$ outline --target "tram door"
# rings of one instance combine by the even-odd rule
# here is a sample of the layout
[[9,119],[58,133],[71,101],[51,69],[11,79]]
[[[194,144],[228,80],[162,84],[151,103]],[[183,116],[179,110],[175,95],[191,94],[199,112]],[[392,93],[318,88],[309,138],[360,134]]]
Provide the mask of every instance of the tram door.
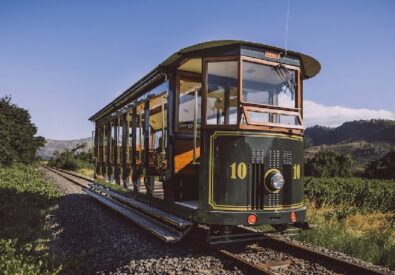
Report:
[[199,194],[199,172],[200,150],[200,136],[202,81],[201,74],[183,73],[179,72],[177,80],[178,85],[177,90],[177,102],[176,131],[177,133],[175,143],[175,177],[176,181],[175,185],[177,190],[175,190],[176,200],[189,201],[198,200]]

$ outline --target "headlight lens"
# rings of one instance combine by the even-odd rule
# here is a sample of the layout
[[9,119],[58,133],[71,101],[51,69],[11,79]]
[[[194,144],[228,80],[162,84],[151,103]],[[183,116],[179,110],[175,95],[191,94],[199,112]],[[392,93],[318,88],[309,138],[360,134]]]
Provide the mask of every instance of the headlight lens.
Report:
[[275,172],[271,177],[271,187],[276,190],[280,190],[284,185],[284,179],[283,175],[279,172]]

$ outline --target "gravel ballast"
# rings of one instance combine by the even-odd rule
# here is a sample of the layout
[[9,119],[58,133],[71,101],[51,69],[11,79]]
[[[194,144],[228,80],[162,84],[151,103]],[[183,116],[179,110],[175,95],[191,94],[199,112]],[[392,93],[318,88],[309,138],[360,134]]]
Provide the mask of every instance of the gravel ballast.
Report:
[[[208,249],[203,238],[197,238],[198,232],[193,229],[182,242],[174,244],[166,244],[137,226],[112,210],[101,204],[84,193],[80,187],[51,171],[45,170],[46,174],[56,185],[63,194],[52,218],[55,222],[56,240],[53,244],[54,258],[63,264],[65,272],[81,274],[93,273],[106,274],[247,274],[246,270],[238,268],[231,262],[220,257],[214,252]],[[228,249],[245,260],[257,264],[268,262],[286,262],[291,263],[271,269],[278,274],[333,274],[334,272],[319,264],[296,258],[291,254],[253,245],[231,244]],[[389,269],[378,267],[343,254],[320,248],[314,248],[321,252],[373,268],[382,272],[390,273]],[[301,243],[289,240],[296,243]]]
[[228,261],[219,259],[200,242],[191,238],[177,244],[165,244],[116,213],[88,196],[77,186],[55,173],[46,170],[46,174],[56,184],[63,194],[58,205],[53,214],[57,236],[53,248],[56,259],[63,262],[64,271],[81,274],[95,273],[128,274],[165,274],[241,274],[246,273],[233,266]]

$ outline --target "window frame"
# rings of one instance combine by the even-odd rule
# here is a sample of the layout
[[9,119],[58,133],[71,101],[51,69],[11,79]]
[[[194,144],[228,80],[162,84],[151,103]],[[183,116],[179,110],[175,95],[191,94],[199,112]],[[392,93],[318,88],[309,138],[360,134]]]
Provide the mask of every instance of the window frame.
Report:
[[[240,129],[241,108],[240,107],[240,84],[241,77],[240,56],[223,56],[221,57],[207,57],[203,58],[203,70],[202,74],[203,74],[202,104],[201,111],[202,109],[201,121],[202,119],[201,127],[208,129],[225,129],[236,130]],[[225,62],[228,61],[233,61],[237,62],[238,72],[237,74],[238,78],[238,85],[237,108],[237,115],[236,124],[219,125],[217,124],[207,124],[207,109],[208,87],[208,73],[207,75],[208,67],[208,63],[213,62]]]
[[[296,111],[301,112],[301,105],[300,100],[301,96],[300,89],[300,68],[296,66],[289,65],[277,62],[268,61],[249,57],[245,56],[241,56],[240,65],[241,74],[240,89],[240,102],[242,106],[252,106],[265,108],[270,109],[280,109],[288,111]],[[296,106],[294,108],[288,107],[284,107],[267,104],[255,103],[248,102],[243,100],[242,94],[243,86],[243,61],[263,65],[273,66],[277,66],[282,65],[289,70],[295,71],[296,75],[296,80],[295,103]]]
[[[291,133],[300,134],[302,133],[304,128],[303,119],[303,109],[302,92],[301,69],[300,67],[277,62],[264,60],[240,55],[240,92],[239,97],[241,110],[246,118],[248,124],[243,124],[239,120],[239,129],[254,130],[266,130],[274,132],[282,132],[286,131]],[[296,82],[295,101],[296,105],[295,108],[284,107],[272,105],[255,103],[247,102],[243,101],[242,95],[243,87],[243,61],[270,66],[277,66],[282,65],[287,69],[295,71],[296,75]],[[252,123],[249,121],[247,109],[261,110],[275,114],[296,115],[301,125],[286,125],[278,123],[265,122],[257,123]]]
[[[202,119],[203,97],[204,89],[203,78],[203,74],[201,74],[190,72],[185,71],[177,70],[176,77],[176,84],[175,91],[176,89],[175,104],[175,131],[176,133],[180,133],[193,134],[193,129],[181,128],[179,128],[179,103],[180,91],[180,87],[179,83],[181,79],[184,80],[194,82],[200,82],[202,91],[200,92],[202,93],[201,98],[201,123],[200,127],[202,127],[203,119]],[[199,136],[199,132],[198,130],[198,134]]]

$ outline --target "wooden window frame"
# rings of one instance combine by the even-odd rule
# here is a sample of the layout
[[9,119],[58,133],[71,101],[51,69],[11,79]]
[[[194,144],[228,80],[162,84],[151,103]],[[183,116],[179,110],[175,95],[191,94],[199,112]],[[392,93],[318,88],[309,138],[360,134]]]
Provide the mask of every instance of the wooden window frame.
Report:
[[[202,96],[202,105],[201,107],[202,111],[201,118],[202,122],[201,124],[201,128],[210,129],[221,129],[238,130],[239,128],[241,115],[240,110],[240,74],[241,76],[240,57],[242,56],[224,56],[220,57],[206,57],[202,59],[203,64],[202,67],[203,72],[202,73],[203,77]],[[228,125],[217,125],[219,124],[211,125],[207,124],[207,109],[208,87],[208,80],[207,67],[209,62],[225,62],[227,61],[234,61],[238,62],[238,72],[237,74],[239,79],[238,92],[239,94],[237,98],[237,113],[236,124]]]
[[[303,129],[303,121],[300,115],[300,112],[283,110],[281,109],[273,109],[257,107],[247,106],[243,106],[243,111],[245,115],[247,122],[248,125],[265,126],[277,127],[282,128]],[[281,115],[294,116],[299,120],[300,125],[290,125],[278,123],[268,122],[262,121],[264,122],[252,122],[250,116],[249,111],[256,112],[272,114],[277,114]]]
[[[249,130],[266,130],[274,132],[284,132],[284,131],[295,134],[301,134],[304,128],[303,123],[303,112],[301,72],[301,68],[299,67],[282,63],[264,60],[240,55],[240,88],[239,88],[240,112],[243,112],[247,121],[247,125],[243,124],[239,120],[239,128]],[[296,72],[296,79],[297,85],[295,95],[295,108],[284,107],[266,104],[262,104],[247,102],[243,101],[242,95],[243,87],[243,61],[270,66],[277,66],[282,65],[288,69]],[[249,109],[254,108],[254,110],[264,110],[269,113],[296,115],[301,125],[294,126],[268,122],[256,123],[252,124],[248,114],[245,108]]]

